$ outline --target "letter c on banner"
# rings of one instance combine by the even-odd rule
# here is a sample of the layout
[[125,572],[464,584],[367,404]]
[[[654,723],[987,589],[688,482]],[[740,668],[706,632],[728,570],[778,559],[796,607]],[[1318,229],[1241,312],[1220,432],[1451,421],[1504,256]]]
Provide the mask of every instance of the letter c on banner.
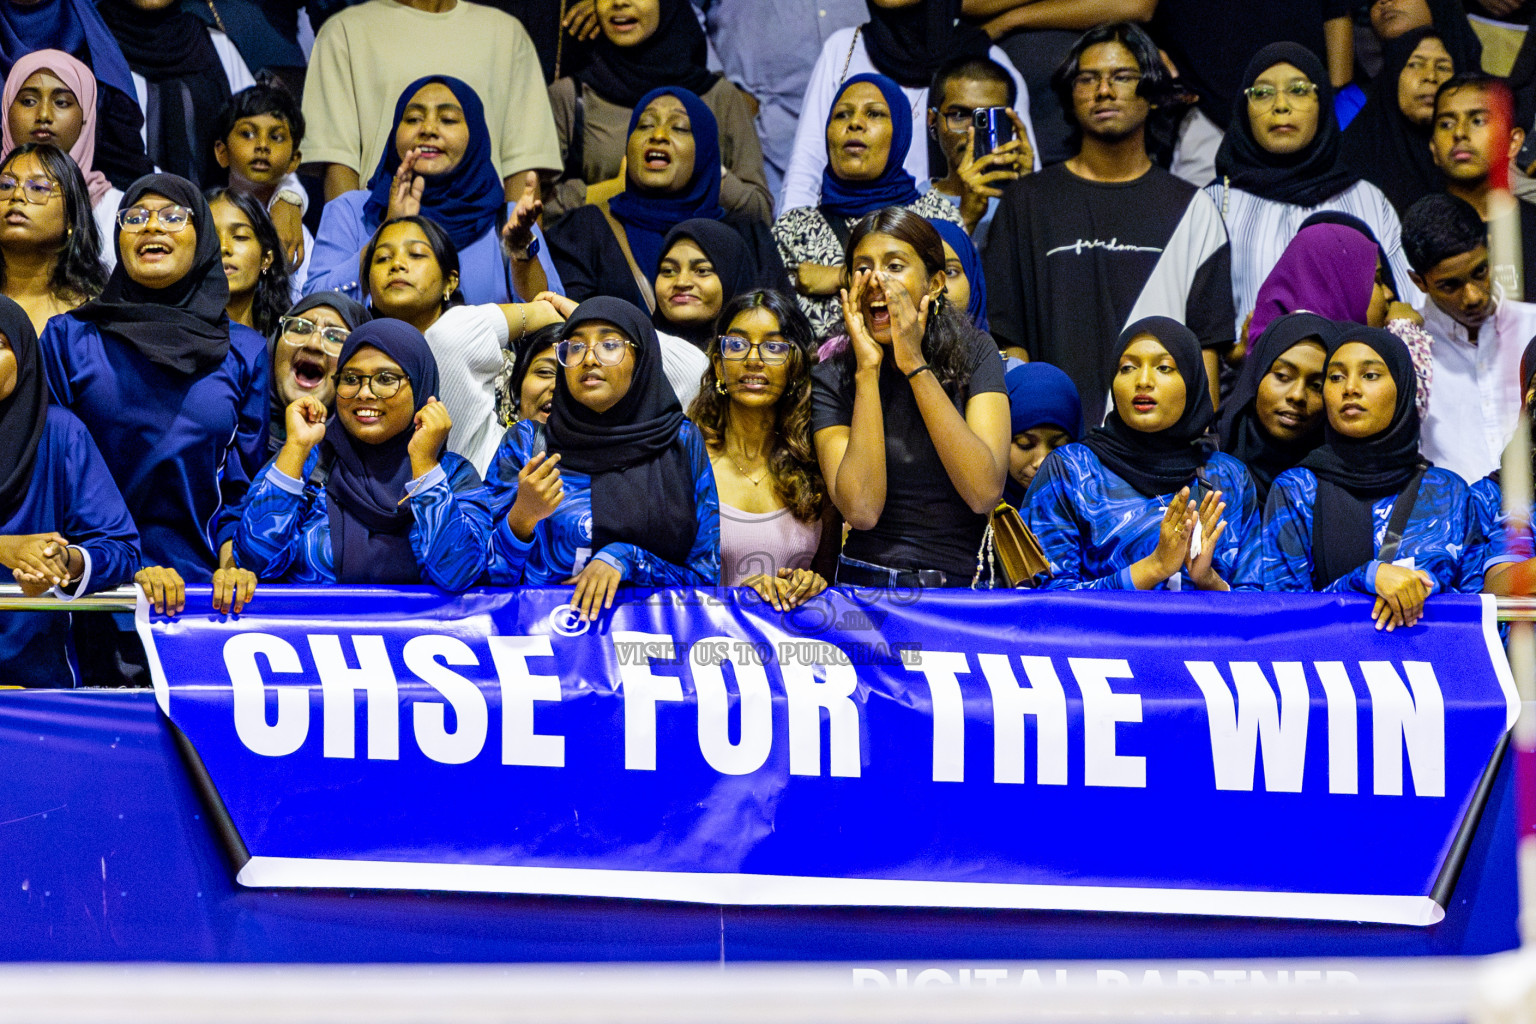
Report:
[[303,667],[296,649],[285,640],[272,634],[254,632],[235,634],[223,646],[223,655],[233,694],[233,715],[237,736],[247,748],[258,755],[276,757],[292,754],[300,748],[308,736],[310,713],[309,687],[305,686],[277,686],[277,721],[271,725],[267,724],[265,683],[256,660],[258,654],[265,655],[271,672],[302,674]]

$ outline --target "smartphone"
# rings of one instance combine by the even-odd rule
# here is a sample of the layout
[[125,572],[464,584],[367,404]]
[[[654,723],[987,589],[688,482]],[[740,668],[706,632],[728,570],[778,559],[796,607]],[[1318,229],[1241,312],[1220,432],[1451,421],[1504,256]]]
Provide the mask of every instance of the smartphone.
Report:
[[1003,106],[977,108],[973,113],[973,125],[975,130],[974,157],[979,158],[988,154],[1015,138],[1014,124],[1010,116],[1010,108]]

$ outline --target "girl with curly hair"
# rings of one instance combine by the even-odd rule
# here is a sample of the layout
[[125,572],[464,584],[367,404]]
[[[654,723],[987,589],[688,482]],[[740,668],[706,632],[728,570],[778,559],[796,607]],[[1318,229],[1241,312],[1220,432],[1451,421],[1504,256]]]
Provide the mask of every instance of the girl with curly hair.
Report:
[[751,586],[777,610],[788,610],[825,589],[835,565],[841,530],[817,466],[811,442],[810,374],[815,342],[811,326],[792,298],[772,290],[753,290],[730,300],[721,310],[717,322],[722,332],[708,343],[709,365],[688,414],[705,438],[720,496],[722,586]]

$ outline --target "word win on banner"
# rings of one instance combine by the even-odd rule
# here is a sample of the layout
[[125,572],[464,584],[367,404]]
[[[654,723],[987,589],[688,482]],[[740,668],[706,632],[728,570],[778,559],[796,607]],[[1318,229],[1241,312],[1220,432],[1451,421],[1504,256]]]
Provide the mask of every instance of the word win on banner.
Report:
[[191,744],[246,885],[431,889],[629,897],[729,904],[941,906],[1215,914],[1429,924],[1439,920],[1517,706],[1488,599],[1440,597],[1421,626],[1388,634],[1372,629],[1365,597],[1326,595],[1078,594],[832,591],[782,616],[743,590],[636,591],[593,624],[572,615],[568,589],[485,591],[451,597],[421,587],[311,593],[268,587],[241,617],[139,615],[162,707]]

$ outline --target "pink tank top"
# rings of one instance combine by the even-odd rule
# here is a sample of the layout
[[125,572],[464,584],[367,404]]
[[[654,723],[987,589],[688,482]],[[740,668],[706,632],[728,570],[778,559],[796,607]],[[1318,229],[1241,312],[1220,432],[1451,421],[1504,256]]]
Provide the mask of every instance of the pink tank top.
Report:
[[809,568],[817,549],[821,530],[820,522],[807,523],[797,520],[786,507],[766,513],[746,512],[722,502],[720,506],[720,535],[722,566],[721,583],[725,586],[739,586],[748,577],[759,574],[774,576],[779,568]]

